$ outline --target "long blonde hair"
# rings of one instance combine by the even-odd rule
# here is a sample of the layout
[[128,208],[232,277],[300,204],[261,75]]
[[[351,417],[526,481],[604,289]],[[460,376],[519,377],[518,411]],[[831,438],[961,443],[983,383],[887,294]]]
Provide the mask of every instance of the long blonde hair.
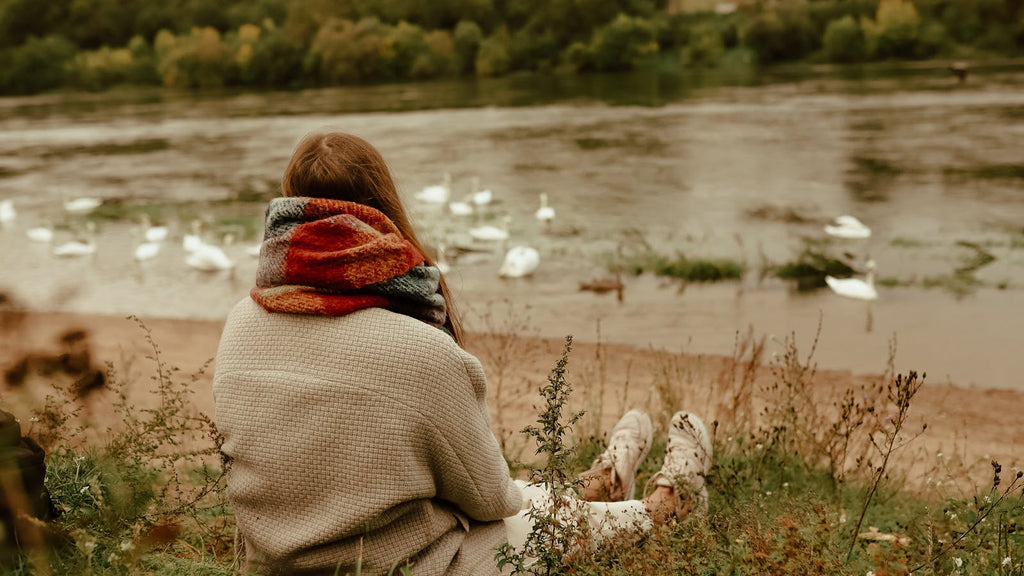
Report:
[[[392,220],[403,236],[424,255],[428,264],[434,266],[434,260],[424,249],[415,234],[386,162],[377,149],[364,139],[343,132],[311,133],[304,137],[297,146],[282,178],[283,195],[334,199],[355,202],[375,208]],[[461,346],[463,341],[462,326],[443,275],[439,285],[447,310],[446,327]]]

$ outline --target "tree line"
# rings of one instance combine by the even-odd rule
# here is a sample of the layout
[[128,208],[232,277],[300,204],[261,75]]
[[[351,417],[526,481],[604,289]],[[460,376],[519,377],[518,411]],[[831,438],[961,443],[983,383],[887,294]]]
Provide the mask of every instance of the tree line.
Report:
[[464,76],[497,76],[519,71],[621,71],[656,65],[659,69],[713,67],[729,62],[768,64],[788,61],[853,62],[944,57],[1018,56],[1024,54],[1024,0],[742,0],[732,11],[670,11],[669,0],[254,0],[45,0],[0,0],[0,93],[23,94],[62,88],[98,90],[120,85],[159,85],[183,89],[231,87],[295,88]]

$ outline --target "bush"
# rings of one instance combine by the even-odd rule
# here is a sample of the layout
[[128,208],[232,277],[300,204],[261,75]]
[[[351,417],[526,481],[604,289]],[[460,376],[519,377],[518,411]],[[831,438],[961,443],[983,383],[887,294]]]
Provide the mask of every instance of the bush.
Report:
[[356,23],[351,21],[332,18],[321,27],[313,41],[307,60],[308,69],[322,82],[328,84],[340,84],[364,81],[381,77],[385,62],[394,57],[394,47],[388,45],[389,31],[377,18],[365,18]]
[[683,52],[683,62],[691,66],[706,67],[712,67],[717,66],[723,55],[725,48],[722,37],[716,25],[711,22],[703,22],[691,28],[689,41]]
[[474,21],[462,20],[456,26],[453,34],[454,52],[454,64],[456,73],[461,74],[473,72],[477,55],[483,40],[483,32]]
[[847,63],[860,61],[865,58],[866,52],[864,34],[856,20],[848,15],[828,23],[823,39],[823,46],[827,57],[830,61]]
[[415,57],[408,75],[414,78],[431,78],[449,75],[455,71],[455,48],[452,36],[446,30],[435,30],[428,33],[424,39],[424,51]]
[[76,47],[65,37],[58,35],[51,35],[43,38],[30,37],[23,45],[1,52],[0,59],[5,64],[0,67],[0,90],[10,93],[29,94],[57,88],[66,82],[66,65],[76,54]]
[[222,41],[220,34],[215,28],[193,28],[188,36],[177,37],[172,33],[162,29],[155,41],[159,72],[164,85],[173,88],[214,88],[223,86],[235,66],[231,52]]
[[78,53],[70,63],[70,71],[77,86],[89,90],[97,90],[128,81],[132,74],[133,68],[132,51],[128,48],[112,49],[105,46],[97,50]]
[[253,47],[251,60],[245,76],[246,81],[259,86],[276,87],[295,86],[303,77],[303,61],[305,54],[303,49],[289,40],[283,30],[274,28],[264,32]]
[[658,52],[655,29],[652,23],[642,18],[619,14],[613,21],[596,31],[591,43],[594,67],[599,70],[609,71],[620,70],[628,70],[636,66],[641,60]]
[[759,61],[766,63],[797,59],[806,55],[816,49],[820,42],[820,35],[805,12],[794,10],[779,11],[771,10],[757,16],[746,29],[743,35],[744,43],[757,53]]
[[876,15],[877,28],[874,30],[877,35],[876,55],[883,58],[894,57],[913,57],[918,36],[920,23],[920,17],[913,3],[908,0],[881,0]]
[[509,72],[511,61],[509,51],[510,37],[506,28],[502,27],[481,43],[475,62],[475,71],[478,76],[498,76]]

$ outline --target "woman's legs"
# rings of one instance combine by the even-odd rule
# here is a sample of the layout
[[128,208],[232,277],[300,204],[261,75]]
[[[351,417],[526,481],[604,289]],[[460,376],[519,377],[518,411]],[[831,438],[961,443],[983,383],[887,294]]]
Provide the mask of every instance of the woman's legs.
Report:
[[[642,500],[622,500],[632,496],[637,468],[649,451],[652,435],[649,416],[639,411],[631,409],[616,425],[610,437],[608,449],[596,459],[592,467],[580,476],[584,484],[583,501],[571,496],[562,502],[563,508],[559,513],[569,521],[586,519],[592,538],[591,544],[596,546],[611,538],[625,534],[640,534],[649,530],[656,524],[663,524],[674,518],[682,519],[694,512],[705,513],[707,508],[707,492],[704,478],[711,465],[712,449],[710,438],[702,421],[694,414],[681,411],[676,413],[670,422],[667,451],[662,469],[651,478],[656,490]],[[551,492],[543,485],[517,481],[524,494],[525,509],[516,515],[505,519],[509,543],[520,553],[533,526],[530,508],[550,509],[552,502]],[[621,501],[586,501],[596,498],[616,499]]]

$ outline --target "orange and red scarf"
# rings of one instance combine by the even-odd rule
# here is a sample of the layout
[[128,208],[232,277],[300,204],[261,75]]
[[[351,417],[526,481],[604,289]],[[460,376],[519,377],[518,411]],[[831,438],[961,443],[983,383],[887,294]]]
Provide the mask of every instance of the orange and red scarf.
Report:
[[381,307],[414,317],[437,327],[442,327],[446,319],[446,305],[440,290],[440,271],[435,267],[426,265],[424,257],[414,245],[404,238],[394,223],[381,212],[365,205],[345,201],[304,197],[273,198],[267,210],[265,234],[260,253],[256,285],[250,292],[251,298],[269,312],[341,316],[367,307]]

